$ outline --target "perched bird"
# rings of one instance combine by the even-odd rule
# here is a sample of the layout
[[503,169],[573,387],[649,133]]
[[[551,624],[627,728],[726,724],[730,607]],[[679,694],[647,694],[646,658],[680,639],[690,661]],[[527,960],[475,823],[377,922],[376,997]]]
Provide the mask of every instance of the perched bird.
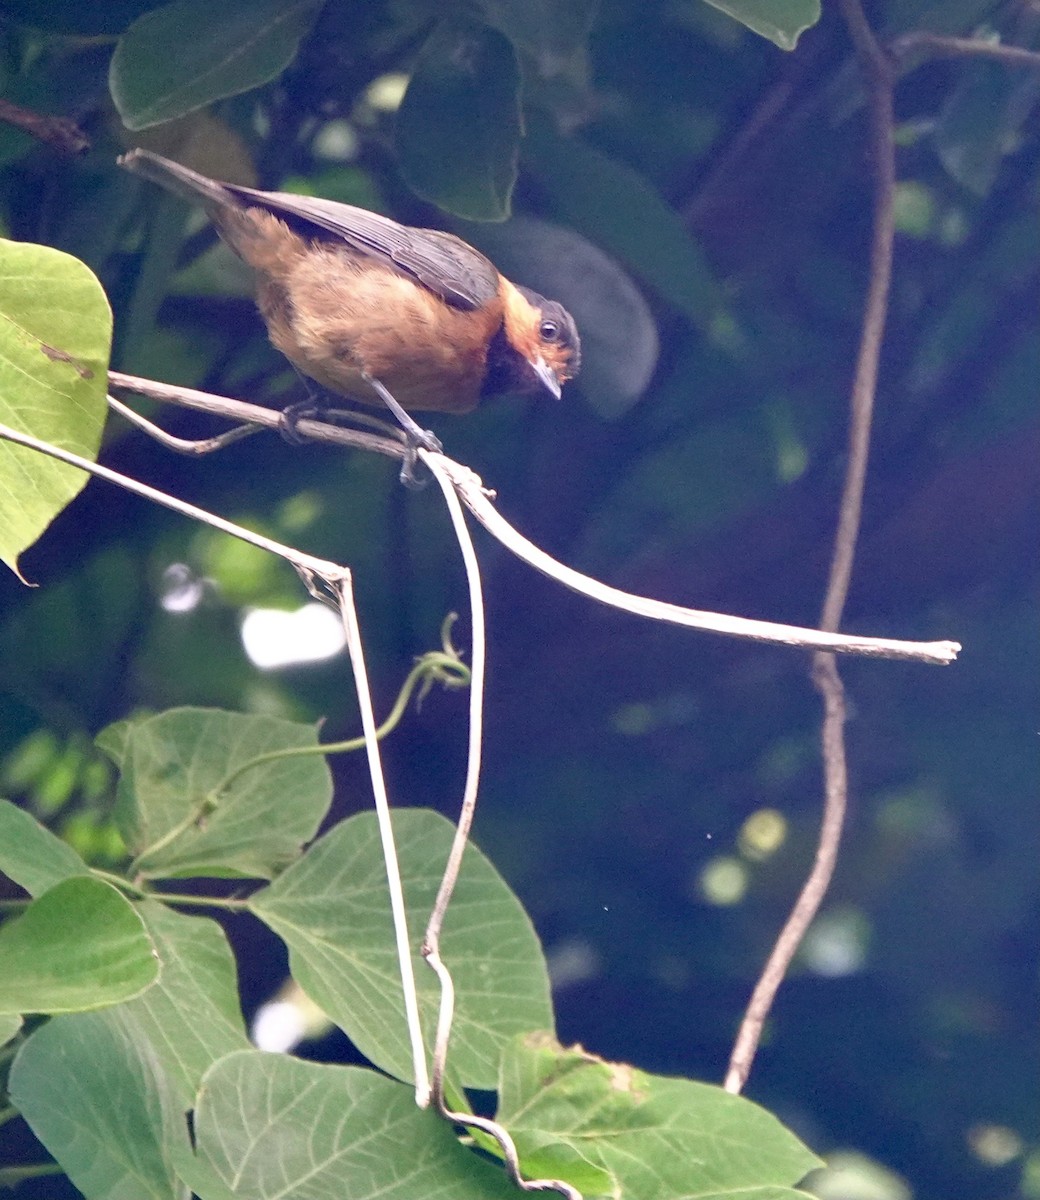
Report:
[[396,408],[465,413],[492,395],[548,393],[559,399],[562,386],[580,367],[580,343],[574,321],[564,307],[502,277],[488,259],[459,238],[445,232],[408,227],[370,211],[314,197],[263,191],[216,181],[151,152],[137,148],[118,160],[121,166],[188,199],[201,203],[222,238],[257,274],[257,301],[272,342],[301,372],[331,392],[370,404],[389,404],[415,442],[430,446],[425,434]]

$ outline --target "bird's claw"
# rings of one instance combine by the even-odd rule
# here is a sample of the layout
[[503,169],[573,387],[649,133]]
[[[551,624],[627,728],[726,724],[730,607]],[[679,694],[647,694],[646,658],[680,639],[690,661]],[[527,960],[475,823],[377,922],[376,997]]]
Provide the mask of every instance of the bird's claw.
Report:
[[281,411],[278,428],[283,439],[292,445],[299,446],[305,444],[308,439],[298,431],[298,422],[302,419],[310,418],[319,414],[321,410],[312,400],[306,400],[289,405]]
[[420,490],[428,484],[429,480],[416,473],[419,449],[434,453],[443,453],[443,446],[439,439],[429,430],[418,429],[415,433],[406,430],[405,437],[406,446],[399,477],[402,484],[412,490]]

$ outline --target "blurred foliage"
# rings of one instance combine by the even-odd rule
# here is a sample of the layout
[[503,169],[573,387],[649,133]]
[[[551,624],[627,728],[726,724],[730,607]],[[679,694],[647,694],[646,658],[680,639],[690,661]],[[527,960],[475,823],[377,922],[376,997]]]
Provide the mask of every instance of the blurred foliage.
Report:
[[[847,1173],[820,1194],[972,1200],[1040,1196],[1040,954],[1037,583],[1040,176],[1036,75],[949,59],[906,63],[898,90],[900,230],[865,513],[846,626],[863,632],[964,641],[961,662],[945,671],[881,662],[841,664],[851,698],[852,816],[829,906],[778,1004],[748,1090]],[[591,362],[558,406],[503,400],[469,417],[435,422],[449,453],[478,469],[510,519],[552,553],[617,585],[680,603],[811,625],[819,610],[844,462],[847,390],[857,346],[873,202],[862,93],[846,33],[832,5],[787,55],[724,14],[764,6],[652,0],[557,5],[487,0],[466,10],[510,42],[520,72],[487,101],[502,123],[521,101],[523,122],[479,132],[464,199],[483,181],[517,218],[494,227],[496,262],[575,313]],[[563,592],[480,539],[491,629],[488,736],[477,841],[521,896],[549,950],[561,1040],[655,1071],[719,1080],[742,1005],[812,855],[820,806],[817,706],[801,655],[644,625]],[[192,13],[199,56],[244,5],[10,2],[0,18],[0,79],[6,99],[80,121],[94,146],[74,161],[7,129],[0,138],[2,232],[78,255],[101,276],[116,316],[114,366],[276,405],[299,397],[298,383],[266,341],[242,274],[199,217],[116,169],[115,156],[138,141],[214,174],[368,204],[410,223],[445,226],[473,211],[405,156],[422,138],[395,125],[408,77],[446,42],[440,4],[419,0],[261,6],[291,14],[232,81],[203,79],[176,120],[132,135],[118,118],[108,79],[149,29]],[[169,514],[94,481],[19,563],[37,590],[0,580],[0,764],[7,793],[101,864],[120,853],[107,825],[112,781],[89,741],[109,721],[178,704],[219,705],[305,721],[326,718],[325,738],[357,732],[345,659],[261,673],[246,657],[238,631],[246,611],[305,603],[289,569],[255,562]],[[212,459],[179,459],[114,421],[102,457],[124,472],[354,568],[372,676],[384,711],[449,609],[465,609],[465,587],[436,489],[404,495],[389,463],[253,437]],[[385,745],[395,797],[455,813],[464,756],[466,697],[435,692]],[[1035,7],[1017,0],[882,0],[868,14],[884,36],[922,29],[1037,45]],[[234,925],[249,1010],[279,987],[285,962],[257,932]],[[336,762],[336,817],[368,804],[362,765]],[[139,115],[163,93],[159,75],[114,95]],[[199,417],[173,409],[157,417],[183,437],[213,432]],[[466,90],[454,90],[451,122],[464,134]],[[804,22],[809,5],[775,5]],[[191,49],[168,42],[173,67]]]

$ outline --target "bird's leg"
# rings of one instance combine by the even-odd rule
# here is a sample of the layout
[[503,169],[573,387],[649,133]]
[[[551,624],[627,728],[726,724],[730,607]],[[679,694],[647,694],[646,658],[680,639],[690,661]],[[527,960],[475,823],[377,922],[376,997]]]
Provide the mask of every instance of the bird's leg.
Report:
[[443,449],[441,442],[431,431],[422,429],[381,382],[367,373],[363,373],[363,377],[384,402],[400,425],[404,432],[406,441],[406,452],[400,474],[400,480],[407,487],[417,489],[425,486],[425,482],[416,476],[415,469],[417,450],[422,449],[436,453],[441,453]]
[[[438,453],[442,452],[442,444],[432,432],[421,428],[380,381],[363,371],[362,376],[386,405],[398,423],[405,441],[405,454],[400,474],[401,483],[415,490],[425,486],[425,482],[415,474],[417,449],[424,449]],[[298,446],[307,440],[296,429],[298,421],[308,417],[326,418],[342,412],[360,423],[370,422],[382,431],[392,431],[390,427],[376,418],[346,410],[334,410],[315,393],[308,378],[293,365],[308,393],[308,399],[287,406],[282,410],[279,428],[284,439]]]

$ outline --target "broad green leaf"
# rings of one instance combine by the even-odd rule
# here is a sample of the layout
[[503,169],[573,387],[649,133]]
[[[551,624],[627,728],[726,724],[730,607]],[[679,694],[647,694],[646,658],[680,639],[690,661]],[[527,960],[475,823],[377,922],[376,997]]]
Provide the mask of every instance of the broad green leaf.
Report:
[[[194,1122],[198,1159],[220,1177],[224,1186],[214,1197],[202,1190],[202,1200],[225,1200],[228,1194],[253,1200],[314,1200],[340,1196],[354,1200],[413,1200],[419,1197],[449,1197],[453,1200],[504,1200],[517,1194],[503,1173],[460,1144],[449,1126],[432,1111],[416,1109],[410,1089],[367,1070],[305,1062],[283,1056],[244,1050],[220,1061],[205,1075]],[[193,1186],[205,1187],[202,1177]]]
[[0,1046],[6,1045],[10,1040],[16,1036],[22,1025],[22,1020],[20,1016],[16,1014],[0,1014]]
[[721,305],[722,295],[705,257],[679,217],[640,174],[577,138],[561,136],[543,119],[532,119],[524,151],[525,158],[531,161],[559,219],[570,224],[626,265],[631,272],[703,328]]
[[159,981],[144,994],[114,1009],[115,1016],[137,1031],[151,1045],[183,1109],[191,1109],[202,1075],[216,1060],[229,1053],[249,1047],[239,1003],[234,955],[221,928],[213,919],[182,915],[159,903],[147,901],[137,907],[154,942],[161,966]]
[[[269,887],[251,897],[250,908],[289,944],[291,973],[304,990],[379,1068],[406,1080],[412,1075],[381,846],[374,814],[363,814],[340,823]],[[537,937],[522,907],[485,857],[472,845],[466,850],[460,881],[444,926],[442,956],[454,979],[457,1006],[448,1065],[463,1086],[494,1088],[502,1049],[517,1032],[552,1029],[553,1019],[546,971]],[[449,849],[453,828],[442,816],[424,809],[396,809],[393,820],[404,884],[421,1006],[427,1033],[433,1030],[438,998],[435,976],[417,952]]]
[[0,926],[0,1013],[64,1013],[101,1008],[138,996],[154,983],[159,973],[159,962],[140,916],[116,888],[102,880],[81,876],[62,881],[34,900],[20,916]]
[[749,1101],[709,1085],[681,1079],[650,1075],[625,1064],[609,1063],[579,1049],[565,1049],[546,1037],[530,1036],[514,1041],[503,1061],[497,1117],[515,1139],[525,1174],[581,1178],[587,1163],[604,1170],[615,1182],[614,1194],[648,1200],[665,1200],[696,1196],[700,1200],[794,1200],[805,1195],[792,1187],[821,1162],[773,1116]]
[[820,0],[705,0],[708,4],[732,17],[756,33],[773,42],[782,49],[789,51],[795,49],[800,35],[819,21],[821,8]]
[[0,871],[35,897],[66,878],[89,874],[89,867],[72,848],[49,831],[28,813],[6,800],[0,800]]
[[218,5],[206,0],[178,0],[139,17],[119,40],[111,62],[109,82],[112,97],[126,127],[136,131],[173,120],[218,100],[253,89],[277,77],[294,59],[301,39],[308,33],[322,6],[320,0],[226,0]]
[[404,177],[418,194],[446,210],[471,220],[500,221],[507,217],[516,180],[521,123],[519,66],[511,42],[498,31],[468,20],[454,19],[441,22],[424,46],[397,115],[396,141]]
[[10,1097],[33,1131],[88,1200],[186,1200],[186,1194],[171,1165],[171,1156],[189,1152],[187,1127],[159,1063],[147,1042],[137,1038],[109,1011],[54,1018],[28,1038],[13,1062],[10,1078]]
[[316,728],[275,718],[185,707],[110,727],[99,736],[98,744],[121,768],[115,816],[121,833],[136,858],[134,869],[147,876],[217,873],[269,878],[298,855],[301,845],[313,837],[332,800],[331,774],[322,755],[312,754],[255,761],[268,753],[318,746]]
[[[52,248],[0,239],[0,423],[90,459],[96,458],[106,413],[107,371],[112,328],[111,311],[100,283],[83,262]],[[81,470],[0,439],[0,558],[16,571],[18,555],[38,538],[58,513],[81,491],[89,477]]]

